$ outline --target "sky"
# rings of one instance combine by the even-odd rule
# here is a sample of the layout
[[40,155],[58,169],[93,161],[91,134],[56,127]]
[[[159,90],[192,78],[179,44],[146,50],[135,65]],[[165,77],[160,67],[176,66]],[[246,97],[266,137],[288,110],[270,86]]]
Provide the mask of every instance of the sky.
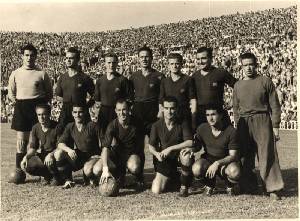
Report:
[[255,11],[273,8],[283,8],[298,4],[297,1],[282,0],[270,1],[245,0],[241,1],[217,1],[213,0],[209,1],[190,1],[192,0],[184,1],[128,1],[124,2],[98,1],[89,2],[81,0],[71,2],[66,0],[62,1],[49,0],[29,1],[20,0],[6,1],[0,0],[0,31],[21,31],[44,32],[76,32],[99,31],[115,30],[140,27],[175,22],[199,19],[210,16],[219,16],[238,12],[243,13],[250,11]]

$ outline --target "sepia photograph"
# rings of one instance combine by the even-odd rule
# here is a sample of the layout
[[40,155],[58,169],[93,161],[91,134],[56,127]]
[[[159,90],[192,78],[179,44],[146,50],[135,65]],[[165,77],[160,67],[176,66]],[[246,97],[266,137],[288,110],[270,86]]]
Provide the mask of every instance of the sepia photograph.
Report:
[[269,219],[290,220],[299,219],[298,175],[297,52],[298,0],[292,0],[124,0],[59,0],[0,0],[0,41],[1,97],[0,150],[1,220],[230,220]]

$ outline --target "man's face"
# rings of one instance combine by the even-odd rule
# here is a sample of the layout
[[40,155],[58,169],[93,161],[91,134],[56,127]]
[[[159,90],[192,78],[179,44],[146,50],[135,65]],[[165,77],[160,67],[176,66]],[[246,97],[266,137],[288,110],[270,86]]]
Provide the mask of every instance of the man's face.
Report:
[[140,51],[139,54],[139,59],[141,67],[146,68],[150,68],[151,66],[152,60],[152,56],[151,58],[150,52],[146,51]]
[[124,103],[117,103],[116,106],[115,111],[117,115],[119,122],[122,122],[128,119],[129,115],[129,108],[127,104],[125,103],[127,102],[122,102]]
[[42,108],[37,108],[36,111],[37,117],[40,124],[43,125],[47,124],[50,120],[50,115],[47,110],[48,109]]
[[211,59],[208,55],[208,52],[204,51],[200,53],[197,53],[196,57],[198,66],[199,66],[200,70],[206,70],[210,67],[212,62],[212,57]]
[[82,123],[83,121],[84,114],[84,110],[83,107],[73,107],[72,114],[73,117],[76,123]]
[[35,66],[35,62],[37,57],[35,53],[32,51],[28,50],[24,50],[23,57],[22,55],[23,61],[23,65],[27,68],[33,68]]
[[257,66],[254,60],[255,59],[249,58],[245,58],[247,59],[242,59],[241,64],[242,62],[242,68],[245,75],[245,76],[250,78],[254,76],[255,74],[256,76],[256,68]]
[[206,110],[206,115],[207,121],[210,126],[214,126],[221,120],[222,116],[222,115],[217,112],[217,110]]
[[172,102],[167,102],[166,100],[163,104],[163,108],[164,118],[170,120],[174,119],[177,110],[176,103]]
[[78,65],[79,60],[78,59],[76,56],[76,53],[68,52],[66,54],[65,63],[66,61],[66,66],[69,68],[76,68]]
[[172,59],[168,59],[168,63],[169,69],[172,74],[176,74],[180,73],[182,66],[182,62],[179,62],[181,61],[177,58],[170,58]]
[[116,72],[117,66],[118,66],[118,62],[116,58],[117,57],[105,57],[105,63],[106,73],[112,73]]

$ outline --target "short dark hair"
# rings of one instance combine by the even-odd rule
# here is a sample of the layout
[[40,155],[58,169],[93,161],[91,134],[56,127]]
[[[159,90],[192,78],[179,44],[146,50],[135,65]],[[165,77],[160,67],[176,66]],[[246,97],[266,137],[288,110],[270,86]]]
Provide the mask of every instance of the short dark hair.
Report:
[[177,59],[182,63],[183,63],[183,59],[182,55],[181,55],[178,53],[170,53],[167,57],[168,61],[170,59]]
[[148,51],[152,59],[153,57],[153,53],[151,49],[145,45],[144,46],[138,49],[138,57],[141,51]]
[[254,59],[252,60],[256,63],[254,64],[257,64],[257,58],[254,54],[250,52],[247,52],[240,55],[240,60],[247,59]]
[[175,103],[176,107],[178,106],[178,99],[177,101],[176,97],[172,96],[168,96],[164,97],[162,104],[165,102],[171,103]]
[[74,53],[77,59],[80,60],[80,55],[81,51],[76,48],[78,47],[69,47],[66,51],[66,53],[70,52],[68,53]]
[[74,107],[79,107],[85,109],[86,108],[86,104],[81,103],[79,102],[75,102],[77,103],[73,103],[72,107],[72,111]]
[[222,105],[218,104],[215,104],[212,103],[205,105],[205,112],[208,110],[216,110],[219,114],[223,114],[225,110],[224,109]]
[[208,57],[211,58],[212,58],[213,49],[209,47],[204,46],[202,47],[201,47],[197,49],[197,53],[207,52]]
[[27,50],[31,51],[35,54],[33,55],[37,55],[37,53],[38,53],[36,48],[35,48],[33,44],[29,43],[25,45],[21,48],[21,54],[24,55],[24,51]]
[[118,59],[119,60],[117,55],[116,54],[112,52],[109,52],[104,55],[104,59],[107,57],[111,57],[115,58],[118,63]]
[[45,103],[41,103],[41,104],[36,105],[35,110],[40,109],[45,109],[50,116],[51,112],[51,106],[50,105]]
[[117,98],[116,104],[120,103],[118,104],[126,103],[127,107],[130,108],[132,104],[131,101],[128,100],[123,98],[119,98],[118,100]]

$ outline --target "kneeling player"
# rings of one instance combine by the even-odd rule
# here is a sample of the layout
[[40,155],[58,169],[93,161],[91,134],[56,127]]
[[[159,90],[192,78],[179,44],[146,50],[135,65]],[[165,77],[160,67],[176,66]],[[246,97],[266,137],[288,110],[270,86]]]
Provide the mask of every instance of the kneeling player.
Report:
[[224,121],[223,110],[222,108],[215,105],[208,105],[206,108],[207,123],[201,124],[197,129],[195,139],[196,147],[204,147],[204,153],[193,165],[192,169],[195,177],[204,179],[205,189],[206,195],[212,195],[215,185],[216,179],[216,175],[218,175],[226,181],[228,194],[233,195],[237,193],[233,190],[233,185],[238,182],[240,176],[239,151],[239,147],[237,142],[236,131],[232,126]]
[[72,188],[75,184],[72,180],[72,171],[76,171],[83,168],[83,172],[85,183],[89,180],[92,185],[95,185],[96,181],[96,178],[93,173],[93,167],[100,157],[101,150],[100,147],[100,141],[101,131],[96,123],[91,121],[87,122],[84,120],[85,118],[84,114],[85,112],[84,106],[78,105],[73,105],[72,114],[74,118],[74,122],[69,123],[66,127],[62,135],[59,139],[58,143],[58,147],[54,154],[54,156],[57,162],[57,166],[60,171],[60,173],[65,175],[65,184],[62,188]]
[[[55,185],[60,185],[61,181],[56,167],[56,163],[54,157],[54,152],[56,147],[57,139],[58,135],[60,134],[57,128],[57,122],[50,120],[51,110],[50,106],[47,104],[40,104],[36,106],[36,112],[38,120],[38,123],[33,126],[30,138],[29,147],[27,154],[24,157],[21,163],[21,167],[27,172],[32,175],[37,176],[44,176],[45,184],[49,184],[52,178],[54,178],[52,184]],[[39,153],[36,151],[40,148],[41,152]]]
[[180,160],[181,170],[181,178],[180,176],[181,186],[179,196],[185,197],[188,196],[188,188],[191,182],[191,166],[193,162],[192,151],[192,135],[190,127],[186,121],[182,122],[178,121],[177,115],[178,102],[176,98],[172,97],[165,97],[162,103],[163,105],[163,118],[154,123],[152,127],[149,142],[149,149],[153,156],[154,167],[156,174],[152,184],[152,192],[158,194],[164,192],[167,188],[167,184],[171,178],[176,179],[178,174],[177,170],[178,162]]
[[[114,176],[117,180],[118,178],[121,186],[123,184],[126,172],[126,169],[135,176],[137,180],[136,187],[137,191],[142,191],[144,187],[143,177],[140,157],[138,155],[140,147],[137,146],[137,141],[142,135],[137,129],[132,117],[130,115],[130,105],[126,100],[120,99],[116,103],[115,111],[117,115],[117,119],[115,119],[108,125],[105,136],[104,140],[103,145],[102,159],[98,161],[94,168],[94,172],[99,174],[99,177],[101,174],[100,184],[106,182],[108,178]],[[113,146],[113,139],[116,142]]]

